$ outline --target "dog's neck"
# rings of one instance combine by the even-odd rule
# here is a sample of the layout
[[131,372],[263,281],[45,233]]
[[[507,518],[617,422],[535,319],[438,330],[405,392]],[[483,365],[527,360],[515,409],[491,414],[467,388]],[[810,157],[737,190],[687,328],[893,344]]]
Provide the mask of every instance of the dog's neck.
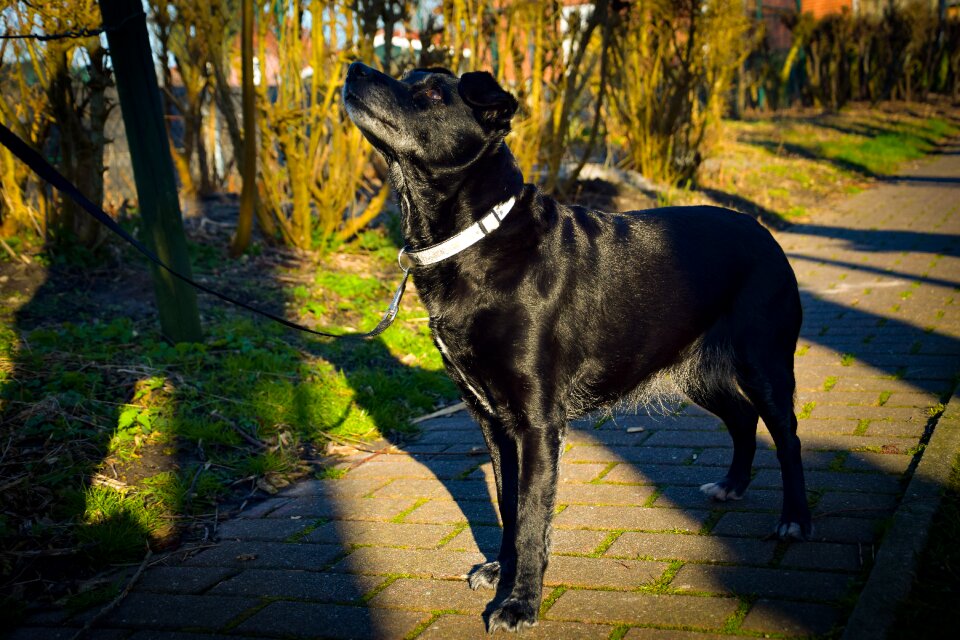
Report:
[[390,164],[390,175],[392,184],[397,193],[402,212],[402,230],[406,244],[414,249],[420,249],[448,239],[487,215],[496,205],[520,194],[524,185],[522,173],[507,146],[499,142],[469,165],[455,170],[425,172],[414,164],[397,160]]

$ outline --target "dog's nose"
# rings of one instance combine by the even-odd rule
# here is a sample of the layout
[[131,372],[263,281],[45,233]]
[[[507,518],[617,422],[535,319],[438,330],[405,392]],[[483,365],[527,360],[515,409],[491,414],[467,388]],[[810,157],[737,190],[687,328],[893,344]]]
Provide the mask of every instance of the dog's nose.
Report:
[[362,78],[368,76],[372,70],[371,68],[360,62],[353,62],[349,67],[347,77],[349,79]]

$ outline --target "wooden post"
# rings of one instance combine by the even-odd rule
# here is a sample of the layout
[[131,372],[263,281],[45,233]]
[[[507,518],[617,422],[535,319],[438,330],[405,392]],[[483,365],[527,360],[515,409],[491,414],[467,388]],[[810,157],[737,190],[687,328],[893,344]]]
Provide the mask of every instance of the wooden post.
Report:
[[253,77],[253,0],[242,0],[242,20],[241,43],[243,136],[242,175],[242,187],[237,229],[230,248],[230,254],[235,257],[243,253],[249,245],[251,236],[257,187],[256,181],[257,169],[256,163],[257,133],[255,118],[255,101]]
[[[141,240],[165,263],[183,275],[191,278],[191,270],[180,210],[172,160],[162,111],[160,95],[141,0],[100,0],[102,20],[108,28],[107,37],[134,173],[143,228]],[[195,290],[158,267],[151,265],[162,333],[173,342],[199,342],[202,337]]]

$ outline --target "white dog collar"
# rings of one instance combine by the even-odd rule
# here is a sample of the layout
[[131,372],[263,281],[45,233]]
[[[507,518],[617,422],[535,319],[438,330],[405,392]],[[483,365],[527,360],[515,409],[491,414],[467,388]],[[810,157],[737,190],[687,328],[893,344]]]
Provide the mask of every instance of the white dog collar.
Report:
[[516,200],[515,196],[495,206],[491,212],[481,219],[449,239],[418,251],[409,251],[407,247],[402,248],[398,256],[398,261],[402,270],[406,271],[411,267],[405,267],[403,260],[404,255],[416,266],[430,265],[439,262],[456,254],[468,248],[497,229],[512,209]]

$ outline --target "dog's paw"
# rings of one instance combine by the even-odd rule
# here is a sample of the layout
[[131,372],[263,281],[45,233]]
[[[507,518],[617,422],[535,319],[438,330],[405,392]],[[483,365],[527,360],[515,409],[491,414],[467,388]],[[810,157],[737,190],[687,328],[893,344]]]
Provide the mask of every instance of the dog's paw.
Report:
[[490,616],[488,626],[488,632],[492,633],[500,629],[511,632],[517,632],[536,625],[538,612],[531,602],[510,597],[503,602]]
[[713,483],[709,483],[701,485],[700,489],[703,493],[717,501],[740,500],[743,496],[743,490],[739,490],[735,487],[726,479]]
[[468,583],[471,589],[476,590],[481,588],[496,589],[500,576],[500,563],[497,561],[492,561],[481,565],[474,569],[468,576]]
[[806,541],[812,533],[812,528],[809,524],[805,526],[797,522],[781,522],[776,529],[776,536],[782,541]]

